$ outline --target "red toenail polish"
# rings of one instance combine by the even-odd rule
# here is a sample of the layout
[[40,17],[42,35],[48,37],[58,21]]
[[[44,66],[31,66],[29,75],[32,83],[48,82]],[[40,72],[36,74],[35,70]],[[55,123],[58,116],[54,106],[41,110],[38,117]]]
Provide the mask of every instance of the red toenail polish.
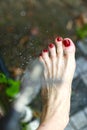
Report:
[[56,38],[58,42],[63,40],[63,38],[62,37],[58,37]]
[[65,47],[69,47],[70,45],[70,41],[66,39],[62,41],[64,42],[63,43]]
[[48,50],[46,49],[44,49],[43,52],[48,52]]
[[42,53],[40,53],[39,56],[42,56]]
[[54,47],[54,44],[50,43],[52,44],[49,44],[49,47],[52,48]]

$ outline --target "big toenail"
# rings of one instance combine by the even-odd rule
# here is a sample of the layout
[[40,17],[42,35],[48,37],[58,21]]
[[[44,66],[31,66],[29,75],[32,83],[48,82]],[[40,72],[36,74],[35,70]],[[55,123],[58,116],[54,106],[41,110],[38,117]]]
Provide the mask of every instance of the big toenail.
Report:
[[54,44],[50,43],[52,44],[49,44],[49,47],[52,48],[54,47]]
[[62,41],[64,42],[63,43],[65,47],[69,47],[70,45],[70,41],[66,39]]
[[48,52],[48,50],[46,49],[44,49],[43,52]]
[[56,38],[58,42],[63,40],[63,38],[59,36],[59,37]]

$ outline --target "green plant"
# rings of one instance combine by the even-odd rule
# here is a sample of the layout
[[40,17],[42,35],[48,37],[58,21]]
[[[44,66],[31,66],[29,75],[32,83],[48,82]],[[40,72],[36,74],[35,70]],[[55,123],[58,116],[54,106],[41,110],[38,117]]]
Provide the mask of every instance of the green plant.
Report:
[[12,97],[14,97],[19,91],[20,85],[20,81],[16,81],[10,78],[8,78],[2,73],[0,73],[0,84],[6,84],[7,86],[5,90],[7,96]]
[[77,28],[76,30],[76,34],[79,38],[83,39],[83,38],[87,37],[87,24],[86,24],[81,28]]

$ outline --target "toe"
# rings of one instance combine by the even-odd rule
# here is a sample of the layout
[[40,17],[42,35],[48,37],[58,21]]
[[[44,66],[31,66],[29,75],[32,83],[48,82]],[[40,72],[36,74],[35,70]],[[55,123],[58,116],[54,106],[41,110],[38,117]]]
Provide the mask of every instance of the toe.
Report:
[[75,54],[75,46],[72,40],[68,38],[65,38],[63,41],[63,49],[64,53],[67,57],[71,57],[71,55],[74,56]]
[[61,75],[62,70],[61,72],[62,68],[61,68],[63,64],[63,43],[62,45],[63,38],[61,37],[57,37],[55,40],[56,45],[57,49],[57,76],[60,77],[61,77],[62,73]]
[[[65,60],[64,58],[66,67],[65,71],[64,76],[66,80],[71,82],[75,69],[76,64],[75,63],[75,46],[72,40],[68,38],[65,38],[63,41],[63,46],[64,56]],[[70,76],[71,73],[72,76]]]
[[49,56],[47,48],[46,50],[45,48],[42,52],[42,57],[47,67],[48,73],[49,73],[49,77],[52,77],[52,69],[51,71],[52,67],[51,61]]
[[48,74],[48,72],[47,69],[48,71],[47,66],[45,63],[44,59],[42,57],[42,52],[39,56],[39,61],[43,64],[44,68],[44,75],[47,80]]
[[49,48],[51,61],[52,67],[52,78],[55,78],[56,76],[56,69],[57,65],[56,67],[57,57],[55,45],[51,43],[50,45],[49,43],[49,47],[47,48]]
[[63,55],[63,49],[62,44],[63,38],[61,37],[57,37],[55,40],[55,41],[57,48],[57,54],[59,57]]
[[54,58],[52,59],[56,58],[56,49],[54,44],[52,43],[50,43],[48,47],[49,49],[51,58]]
[[46,50],[45,48],[42,52],[42,57],[46,63],[46,64],[50,64],[50,60],[48,52],[47,48]]
[[39,60],[42,64],[43,62],[44,67],[45,66],[45,62],[43,58],[42,59],[42,54],[41,52],[39,56]]

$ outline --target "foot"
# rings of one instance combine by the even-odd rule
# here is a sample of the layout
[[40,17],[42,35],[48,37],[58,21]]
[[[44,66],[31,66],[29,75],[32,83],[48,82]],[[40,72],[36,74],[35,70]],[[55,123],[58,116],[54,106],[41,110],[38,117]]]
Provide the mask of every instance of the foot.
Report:
[[69,120],[70,104],[71,90],[71,86],[75,69],[75,46],[71,39],[67,38],[57,37],[55,40],[55,46],[53,43],[49,44],[48,49],[49,50],[43,50],[39,58],[39,59],[44,65],[44,79],[47,80],[48,78],[57,79],[62,79],[62,82],[59,84],[54,84],[56,83],[51,84],[47,83],[48,84],[44,87],[42,87],[43,109],[42,114],[41,119],[42,117],[42,122],[43,130],[46,130],[44,129],[46,125],[48,126],[48,130],[54,130],[52,129],[59,130],[57,129],[62,130],[65,128]]

